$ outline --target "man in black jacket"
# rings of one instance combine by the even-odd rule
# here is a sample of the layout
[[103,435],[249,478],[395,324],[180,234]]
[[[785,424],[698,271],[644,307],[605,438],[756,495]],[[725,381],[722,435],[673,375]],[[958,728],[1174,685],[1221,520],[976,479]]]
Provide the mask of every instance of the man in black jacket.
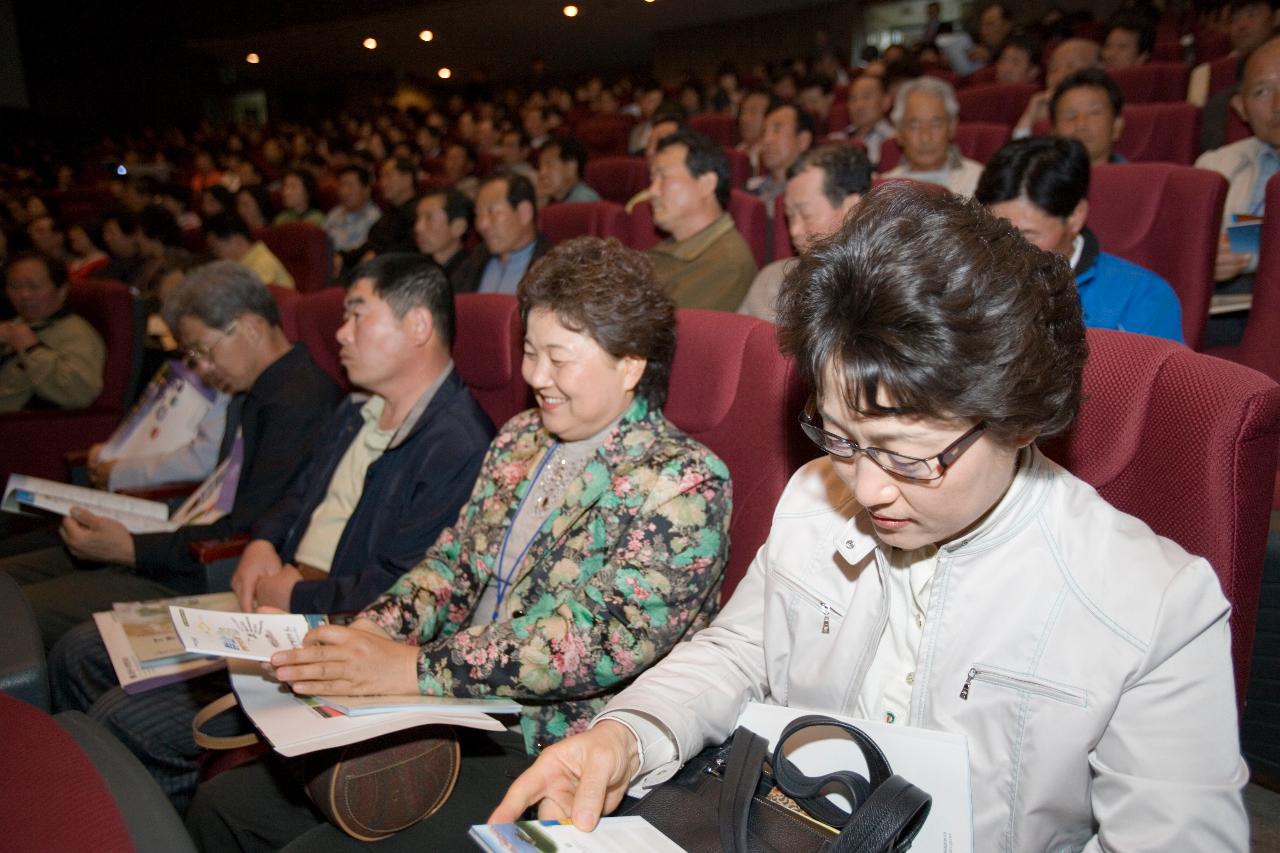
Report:
[[[318,438],[314,452],[288,493],[253,525],[251,540],[231,582],[245,610],[264,605],[306,613],[338,613],[363,608],[415,565],[443,528],[453,523],[470,492],[494,428],[452,366],[450,352],[455,323],[452,291],[435,264],[423,256],[385,255],[358,269],[346,298],[346,319],[338,333],[344,365],[352,382],[373,393],[352,395],[332,416]],[[106,726],[140,758],[180,810],[184,809],[198,782],[197,749],[190,732],[195,711],[230,689],[225,675],[217,674],[129,696],[119,686],[93,623],[74,628],[49,655],[55,708],[82,710]],[[232,717],[218,721],[226,734],[247,723]]]
[[500,169],[482,182],[477,193],[475,207],[475,227],[483,242],[476,246],[450,277],[457,293],[479,292],[515,294],[518,283],[530,266],[551,248],[551,240],[536,230],[536,196],[532,183],[522,175]]
[[[21,585],[34,609],[47,647],[63,633],[116,602],[206,591],[205,568],[191,556],[191,542],[240,534],[280,499],[311,453],[316,436],[342,395],[335,383],[312,361],[303,345],[290,345],[280,327],[275,301],[254,273],[234,262],[221,261],[193,270],[166,305],[166,316],[187,348],[186,357],[235,394],[227,412],[227,424],[219,455],[227,487],[220,501],[229,511],[210,523],[189,524],[170,532],[133,534],[121,522],[76,507],[59,528],[65,546],[15,556],[0,563]],[[81,571],[84,561],[108,566],[98,571]]]

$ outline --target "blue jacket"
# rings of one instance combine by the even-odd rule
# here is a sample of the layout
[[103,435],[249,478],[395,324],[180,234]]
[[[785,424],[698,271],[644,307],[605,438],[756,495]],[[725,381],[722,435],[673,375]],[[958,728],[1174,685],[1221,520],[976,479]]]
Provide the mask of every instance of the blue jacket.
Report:
[[1083,252],[1075,271],[1078,290],[1086,326],[1149,335],[1183,343],[1180,302],[1169,284],[1162,278],[1149,270],[1117,257],[1100,252],[1096,237],[1087,229],[1081,233],[1085,240]]
[[[368,605],[418,562],[443,529],[453,523],[469,494],[495,429],[458,374],[452,370],[404,438],[397,437],[381,457],[370,465],[360,498],[338,541],[328,579],[298,582],[291,593],[290,608],[295,613],[334,613],[358,610]],[[330,418],[316,442],[313,457],[282,500],[252,526],[252,537],[272,542],[284,563],[291,563],[313,513],[326,494],[335,469],[364,423],[360,410],[368,397],[353,394]]]

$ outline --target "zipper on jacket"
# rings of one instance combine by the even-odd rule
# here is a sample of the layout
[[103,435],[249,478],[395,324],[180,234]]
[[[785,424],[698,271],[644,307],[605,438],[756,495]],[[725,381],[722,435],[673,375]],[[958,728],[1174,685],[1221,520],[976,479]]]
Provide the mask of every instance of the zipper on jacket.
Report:
[[830,617],[831,607],[825,602],[820,602],[820,606],[823,618],[821,630],[821,634],[830,634]]
[[1085,691],[1076,691],[1057,687],[1035,678],[1010,674],[978,666],[969,668],[966,679],[959,694],[961,700],[968,700],[971,686],[974,681],[985,682],[1017,690],[1024,691],[1078,706],[1086,706]]

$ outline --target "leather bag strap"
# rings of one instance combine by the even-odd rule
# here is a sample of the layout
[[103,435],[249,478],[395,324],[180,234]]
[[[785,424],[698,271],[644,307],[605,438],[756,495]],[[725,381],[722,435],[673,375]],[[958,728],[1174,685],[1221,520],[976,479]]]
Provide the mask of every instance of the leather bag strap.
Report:
[[720,791],[719,807],[721,848],[726,853],[748,853],[749,817],[753,799],[762,773],[763,762],[768,752],[768,744],[765,739],[743,727],[739,727],[734,733]]
[[207,722],[220,714],[237,707],[238,701],[235,692],[229,692],[203,707],[195,716],[192,723],[192,733],[194,742],[202,748],[214,750],[229,750],[253,745],[259,741],[258,735],[252,732],[235,736],[217,736],[206,733],[202,729]]
[[887,853],[908,849],[924,823],[931,809],[931,797],[926,793],[900,776],[894,775],[875,789],[838,838],[831,843],[831,853]]

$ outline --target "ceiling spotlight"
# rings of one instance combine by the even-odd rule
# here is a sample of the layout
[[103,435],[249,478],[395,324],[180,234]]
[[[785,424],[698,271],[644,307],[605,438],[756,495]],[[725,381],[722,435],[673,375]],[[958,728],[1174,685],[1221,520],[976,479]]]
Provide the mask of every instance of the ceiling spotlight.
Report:
[[563,14],[567,17],[573,18],[579,14],[579,8],[575,5],[567,5],[563,7]]
[[419,38],[424,42],[429,42],[433,40],[434,36],[433,32],[428,29],[423,29],[419,34]]
[[365,48],[369,50],[374,50],[378,48],[378,43],[376,39],[372,37],[367,37],[369,38],[364,39],[362,43]]
[[260,57],[258,53],[250,52],[246,57],[246,62],[250,64],[260,64]]
[[442,67],[437,71],[438,76],[442,79],[448,79],[452,76],[452,72],[450,68],[446,67]]

